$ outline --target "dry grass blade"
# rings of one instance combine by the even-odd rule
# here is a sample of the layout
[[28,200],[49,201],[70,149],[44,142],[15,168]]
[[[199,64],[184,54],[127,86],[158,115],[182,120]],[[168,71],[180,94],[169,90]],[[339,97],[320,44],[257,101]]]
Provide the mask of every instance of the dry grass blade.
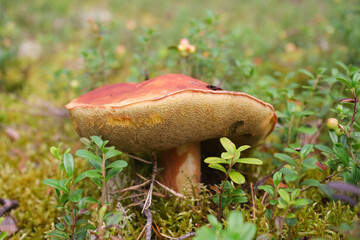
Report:
[[174,195],[175,196],[185,199],[187,198],[183,195],[179,193],[178,193],[175,191],[160,183],[159,181],[155,180],[158,185],[159,185],[167,191]]
[[148,191],[149,191],[143,207],[142,212],[143,212],[150,207],[152,201],[152,197],[154,185],[155,180],[157,173],[157,159],[155,154],[152,154],[151,157],[153,161],[153,173],[152,175],[150,187]]
[[138,190],[139,188],[144,186],[150,182],[150,180],[149,180],[145,181],[145,182],[135,186],[133,186],[120,190],[113,191],[112,194],[120,193],[132,190]]
[[176,240],[183,240],[188,238],[191,237],[195,236],[197,234],[194,232],[190,232],[178,238],[174,238],[166,235],[162,233],[160,234],[163,236],[169,239]]

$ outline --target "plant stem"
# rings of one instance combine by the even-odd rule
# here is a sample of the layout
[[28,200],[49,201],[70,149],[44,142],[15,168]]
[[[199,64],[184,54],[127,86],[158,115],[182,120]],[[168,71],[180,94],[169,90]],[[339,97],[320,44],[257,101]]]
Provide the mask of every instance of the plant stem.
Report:
[[355,90],[353,90],[354,103],[353,114],[352,119],[350,125],[350,134],[353,130],[353,126],[355,119],[355,118],[357,111],[357,102],[358,100]]
[[223,213],[222,204],[222,195],[224,191],[225,184],[229,177],[229,174],[232,168],[233,164],[233,158],[231,158],[231,164],[230,164],[226,174],[226,176],[223,182],[222,181],[222,185],[220,189],[219,202],[219,213],[217,217],[219,222],[221,222],[222,217]]
[[106,170],[105,166],[106,160],[105,154],[103,154],[102,157],[102,190],[101,203],[101,207],[105,204],[106,200],[106,179],[105,181],[106,175]]
[[292,130],[292,126],[294,119],[294,115],[291,115],[291,119],[290,120],[288,134],[287,145],[291,144],[290,143]]
[[[101,200],[101,204],[100,209],[103,207],[106,201],[106,179],[105,181],[106,174],[106,170],[105,166],[106,160],[105,154],[102,154],[102,189]],[[103,239],[103,235],[99,232],[101,232],[102,222],[103,224],[103,218],[100,216],[98,223],[98,230],[97,230],[99,234],[98,237],[98,239]]]
[[73,203],[74,209],[72,211],[72,224],[71,233],[72,231],[71,236],[71,240],[73,240],[75,237],[75,227],[77,219],[76,211],[77,211],[76,207],[76,203]]

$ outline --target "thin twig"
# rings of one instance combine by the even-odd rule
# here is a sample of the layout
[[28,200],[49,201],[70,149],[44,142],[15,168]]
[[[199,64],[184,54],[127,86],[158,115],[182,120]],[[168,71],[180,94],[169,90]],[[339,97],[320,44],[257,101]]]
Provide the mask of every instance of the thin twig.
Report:
[[125,154],[134,159],[145,163],[152,164],[152,162],[145,160],[139,157],[137,157],[131,154],[123,152],[123,154]]
[[144,213],[146,217],[146,240],[151,240],[152,228],[152,219],[153,221],[151,210],[148,208],[147,207],[144,211]]
[[153,221],[155,226],[155,229],[153,226],[154,231],[158,237],[162,240],[163,238],[162,237],[160,228],[158,226],[155,221]]
[[[321,183],[326,182],[324,181],[330,180],[330,179],[338,174],[339,174],[346,170],[348,170],[351,168],[345,168],[340,171],[337,171],[333,173],[325,178],[319,181]],[[308,186],[303,188],[300,190],[301,192],[305,191],[310,188],[315,186],[309,185]]]
[[144,195],[147,193],[140,193],[132,196],[128,196],[126,197],[122,196],[116,199],[119,200],[117,201],[128,199],[134,197],[139,197]]
[[143,234],[145,230],[146,226],[145,226],[140,233],[137,239],[138,240],[140,239]]
[[153,189],[154,187],[155,178],[157,174],[157,158],[155,154],[152,154],[151,157],[153,161],[153,173],[152,175],[150,187],[148,191],[149,191],[146,199],[145,202],[142,212],[144,212],[144,210],[149,208],[151,204],[152,200]]
[[207,220],[207,218],[198,211],[195,209],[196,208],[189,204],[186,204],[190,207],[204,219]]
[[148,179],[147,179],[138,173],[135,174],[140,178],[145,181],[148,181]]
[[139,188],[144,186],[150,182],[150,180],[149,180],[145,181],[145,182],[138,185],[132,186],[124,189],[113,191],[112,194],[120,193],[132,190],[137,190]]
[[254,222],[256,219],[256,215],[255,206],[256,208],[255,204],[254,193],[253,188],[253,184],[254,183],[250,182],[251,194],[253,206],[253,218]]
[[353,130],[353,126],[355,119],[355,118],[357,111],[357,105],[358,99],[355,91],[353,94],[354,99],[354,103],[353,114],[352,119],[350,125],[350,132],[354,131]]
[[132,207],[135,206],[142,206],[144,201],[145,200],[142,200],[138,202],[134,202],[126,206],[126,208]]
[[174,240],[183,240],[188,238],[191,237],[195,236],[197,234],[194,232],[190,232],[178,238],[174,238],[169,236],[162,233],[160,234],[163,236],[169,239]]
[[155,182],[167,191],[178,197],[185,199],[187,198],[183,195],[173,190],[159,182],[160,181],[155,180]]
[[[156,192],[155,193],[153,190],[152,195],[157,196],[163,198],[167,197],[163,194]],[[150,191],[145,189],[144,189],[140,189],[136,191],[147,193]]]
[[155,180],[157,173],[157,159],[156,154],[152,154],[151,157],[153,164],[153,172],[151,180],[150,188],[149,188],[147,197],[144,204],[143,205],[142,209],[143,207],[142,213],[143,211],[145,215],[147,220],[146,221],[146,240],[151,240],[152,228],[152,219],[153,221],[151,210],[148,208],[151,206],[153,190]]
[[267,192],[265,192],[263,196],[261,201],[261,205],[263,205],[267,195]]

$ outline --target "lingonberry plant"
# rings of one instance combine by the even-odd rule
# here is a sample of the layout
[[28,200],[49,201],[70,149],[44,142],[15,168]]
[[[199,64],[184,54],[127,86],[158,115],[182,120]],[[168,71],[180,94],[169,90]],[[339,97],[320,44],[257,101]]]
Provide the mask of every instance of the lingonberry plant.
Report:
[[[121,217],[120,213],[108,211],[107,192],[107,182],[117,174],[121,172],[127,165],[126,161],[120,160],[109,162],[109,159],[122,154],[112,146],[106,147],[108,141],[103,141],[99,136],[93,136],[89,139],[83,138],[81,142],[85,143],[87,149],[81,149],[75,152],[77,156],[88,160],[93,169],[84,171],[75,177],[74,173],[75,167],[75,161],[73,156],[70,152],[70,148],[66,149],[62,155],[60,146],[50,148],[52,154],[59,162],[59,170],[63,178],[58,180],[56,179],[47,179],[43,181],[43,184],[54,187],[58,204],[57,208],[62,214],[61,221],[55,225],[56,229],[47,234],[54,239],[85,239],[90,229],[95,231],[99,239],[104,239],[108,233],[109,227],[117,224]],[[84,189],[78,187],[80,182],[89,177],[90,180],[101,188],[101,196],[100,200],[90,196],[83,196]],[[95,212],[98,224],[92,223],[90,214],[92,210],[87,205],[87,203],[97,204]]]
[[[219,140],[226,151],[222,153],[220,158],[218,157],[209,157],[204,160],[205,164],[206,162],[210,168],[213,168],[223,172],[225,175],[225,177],[221,184],[219,188],[213,186],[213,187],[218,195],[213,199],[216,204],[218,204],[218,210],[219,208],[218,217],[219,221],[221,220],[223,213],[223,207],[224,207],[232,202],[238,202],[236,203],[247,202],[242,196],[244,192],[240,189],[234,189],[232,182],[240,185],[245,183],[245,177],[234,168],[235,164],[240,163],[249,164],[262,165],[262,161],[256,158],[240,158],[242,152],[250,148],[250,146],[246,145],[241,146],[238,148],[227,138],[224,137]],[[222,165],[220,164],[225,164],[226,168]],[[231,182],[228,181],[229,178]]]

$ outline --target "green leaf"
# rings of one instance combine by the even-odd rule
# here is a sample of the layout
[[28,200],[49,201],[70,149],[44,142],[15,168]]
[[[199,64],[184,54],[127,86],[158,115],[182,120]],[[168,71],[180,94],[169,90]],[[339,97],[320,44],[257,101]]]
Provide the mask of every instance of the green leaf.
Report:
[[334,144],[338,143],[338,137],[335,132],[334,130],[329,130],[329,134],[332,142]]
[[105,157],[107,159],[114,157],[118,155],[122,154],[122,152],[115,149],[110,149],[110,150],[106,152]]
[[310,116],[315,115],[315,112],[308,110],[303,110],[305,111],[300,111],[295,113],[296,116]]
[[242,184],[245,183],[245,177],[241,174],[240,173],[235,171],[231,171],[229,174],[230,179],[234,182],[238,184]]
[[6,232],[0,232],[0,240],[4,240],[7,236],[8,233]]
[[122,216],[120,212],[117,212],[109,214],[106,215],[104,220],[105,220],[107,226],[118,224],[122,218]]
[[307,185],[314,186],[316,187],[320,185],[318,184],[320,184],[318,180],[314,179],[306,179],[299,184],[301,185]]
[[79,202],[81,199],[82,194],[83,190],[84,189],[78,189],[74,191],[73,191],[71,195],[68,197],[71,202]]
[[335,153],[340,159],[346,167],[349,165],[349,159],[348,155],[346,151],[343,147],[339,146],[337,146],[335,145],[333,149]]
[[351,88],[352,86],[349,80],[341,77],[336,77],[337,80],[341,82],[347,86]]
[[282,177],[282,172],[278,172],[280,171],[276,172],[273,176],[273,182],[275,186],[278,186],[280,184]]
[[285,220],[286,224],[293,227],[294,225],[295,227],[298,222],[297,218],[285,218]]
[[313,200],[302,198],[300,199],[296,199],[294,203],[293,202],[293,206],[300,206],[307,205],[313,202],[311,201]]
[[44,184],[52,187],[53,187],[65,193],[69,194],[69,189],[68,189],[60,184],[60,180],[52,179],[47,179],[41,182]]
[[320,150],[320,151],[332,154],[334,154],[334,151],[329,147],[322,145],[317,145],[314,147]]
[[226,160],[221,158],[215,157],[209,157],[205,159],[204,162],[210,164],[220,163],[225,164],[229,164],[229,161]]
[[63,160],[65,171],[68,176],[68,177],[72,177],[73,176],[74,166],[74,159],[71,153],[66,153],[63,158]]
[[296,131],[301,133],[310,134],[314,134],[316,133],[318,129],[314,127],[301,126],[301,127],[296,128]]
[[295,213],[290,213],[286,215],[286,218],[295,218],[296,217]]
[[100,137],[96,136],[91,136],[90,139],[97,145],[99,149],[103,151],[103,142],[104,142]]
[[240,158],[241,154],[241,150],[237,149],[236,149],[233,155],[233,159],[236,160]]
[[317,168],[316,162],[317,164],[318,160],[315,158],[308,158],[304,160],[302,164],[302,165],[305,169],[303,170],[309,169],[313,169]]
[[76,221],[75,225],[78,226],[84,224],[88,223],[87,222],[87,220],[85,219],[80,219]]
[[266,209],[265,211],[265,215],[268,220],[272,220],[271,219],[273,213],[272,209]]
[[300,193],[300,189],[295,189],[291,194],[291,201],[293,201],[297,198]]
[[263,163],[260,159],[254,158],[241,158],[237,160],[234,162],[239,163],[251,164],[258,165],[262,165]]
[[100,204],[100,201],[98,199],[91,197],[83,197],[81,201],[88,203],[95,203]]
[[73,183],[74,185],[83,179],[87,177],[93,178],[96,177],[101,178],[101,176],[98,172],[98,170],[92,169],[94,170],[89,170],[82,173],[75,179]]
[[94,182],[92,183],[95,183],[97,186],[102,187],[102,183],[103,185],[102,180],[102,179],[98,177],[93,177],[90,179]]
[[91,152],[86,150],[81,149],[77,151],[76,150],[76,155],[84,159],[88,159],[91,165],[95,168],[101,170],[102,159],[98,156]]
[[72,217],[69,215],[65,215],[63,218],[67,225],[72,225]]
[[217,163],[210,163],[208,166],[211,168],[219,170],[225,173],[226,175],[227,173],[227,172],[225,168],[221,165]]
[[288,203],[290,203],[290,198],[289,194],[286,190],[282,189],[278,189],[280,190],[278,192],[281,197]]
[[299,69],[298,72],[300,72],[306,75],[312,79],[315,79],[315,77],[312,73],[305,69]]
[[108,168],[124,168],[129,164],[126,161],[122,160],[119,160],[115,161],[111,163],[107,166],[105,167]]
[[244,151],[252,147],[248,145],[244,145],[242,147],[241,145],[238,149],[240,152]]
[[88,148],[91,148],[91,141],[87,138],[83,137],[81,139],[80,137],[80,141]]
[[52,146],[50,149],[50,151],[55,158],[59,160],[61,159],[60,156],[60,148],[61,144],[57,147]]
[[102,159],[98,156],[91,152],[87,150],[79,149],[81,150],[76,151],[76,155],[84,159],[91,159],[100,163],[102,162]]
[[54,230],[47,234],[49,236],[54,236],[64,239],[69,239],[70,237],[69,235],[62,231],[58,230]]
[[221,158],[224,159],[230,159],[234,157],[234,154],[228,152],[224,152],[221,154]]
[[275,153],[274,155],[275,157],[288,163],[293,166],[297,166],[297,163],[289,156],[285,154],[281,153]]
[[226,151],[230,153],[234,153],[235,149],[236,151],[236,147],[228,138],[224,137],[219,139],[221,140],[220,141],[222,145],[225,149]]
[[309,144],[307,144],[303,146],[300,151],[300,155],[304,157],[308,155],[309,153],[313,151],[313,145]]
[[124,169],[122,168],[111,168],[107,173],[105,179],[106,182],[119,173]]
[[298,176],[298,175],[297,171],[293,170],[289,168],[284,167],[280,169],[280,172],[284,174],[284,175],[297,176]]
[[258,188],[263,190],[269,194],[270,196],[274,196],[274,190],[272,186],[268,185],[262,185],[258,187]]
[[349,71],[347,66],[343,63],[339,61],[334,62],[344,70],[347,72],[348,71]]
[[62,223],[60,222],[56,224],[55,227],[60,230],[62,231],[66,229],[65,225]]
[[360,79],[360,73],[358,72],[356,72],[353,76],[353,78],[351,80],[351,87],[354,88],[356,87]]

